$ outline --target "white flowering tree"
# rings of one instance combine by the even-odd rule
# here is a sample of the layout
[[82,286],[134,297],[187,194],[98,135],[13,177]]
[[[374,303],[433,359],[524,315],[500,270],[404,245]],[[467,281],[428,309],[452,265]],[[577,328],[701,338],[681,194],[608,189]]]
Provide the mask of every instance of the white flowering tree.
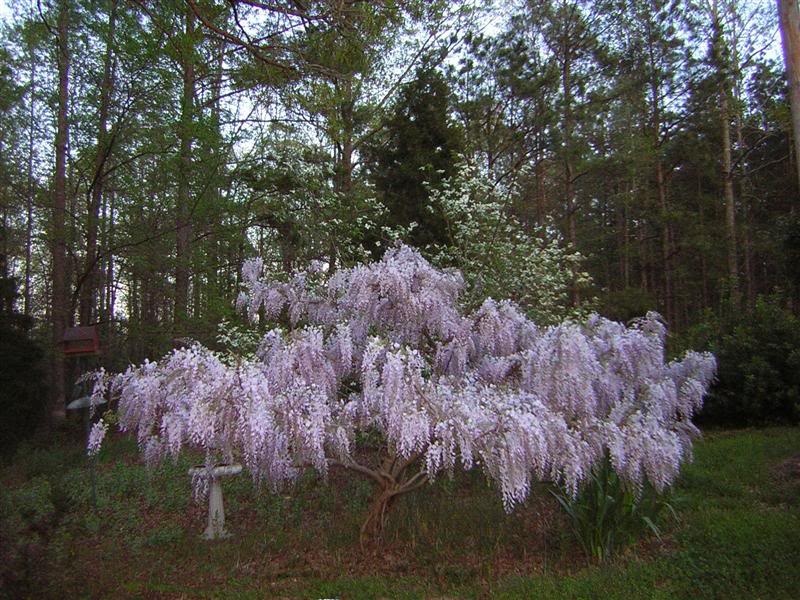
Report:
[[[682,361],[664,362],[665,329],[654,313],[628,327],[594,315],[582,324],[570,322],[543,328],[534,324],[510,302],[488,299],[472,314],[462,314],[457,300],[464,284],[459,273],[434,269],[416,250],[403,246],[388,251],[381,261],[326,275],[318,266],[282,282],[265,278],[260,260],[249,261],[243,268],[244,289],[237,303],[250,317],[285,323],[266,334],[254,360],[227,360],[198,345],[175,351],[157,363],[145,363],[109,380],[118,399],[120,428],[135,432],[146,459],[153,462],[191,446],[205,451],[208,465],[240,459],[256,481],[276,487],[311,467],[324,476],[332,465],[348,469],[375,483],[375,495],[362,528],[362,540],[380,532],[393,501],[456,468],[480,467],[497,486],[507,510],[526,499],[535,480],[551,480],[575,494],[594,466],[608,457],[617,473],[636,487],[647,480],[659,491],[671,483],[689,454],[695,429],[690,422],[714,374],[714,357],[690,352]],[[358,443],[365,438],[380,439],[378,452],[364,452]],[[99,424],[89,448],[98,448],[105,428]]]
[[565,248],[554,228],[539,227],[532,230],[523,226],[511,213],[509,206],[519,194],[518,186],[493,181],[474,164],[462,162],[454,176],[447,179],[436,189],[431,190],[431,205],[436,206],[443,216],[446,224],[447,244],[428,249],[435,264],[459,268],[466,280],[466,299],[468,304],[479,305],[486,296],[511,299],[539,324],[555,324],[565,319],[586,316],[584,307],[573,307],[569,299],[572,286],[587,287],[591,282],[590,276],[582,270],[582,256],[573,249]]

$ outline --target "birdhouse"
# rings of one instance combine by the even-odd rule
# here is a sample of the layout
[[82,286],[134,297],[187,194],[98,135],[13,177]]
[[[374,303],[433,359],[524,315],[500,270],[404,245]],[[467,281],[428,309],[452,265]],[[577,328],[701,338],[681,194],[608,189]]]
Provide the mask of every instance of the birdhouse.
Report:
[[75,356],[94,355],[99,354],[100,348],[100,342],[96,326],[87,326],[85,327],[77,327],[67,328],[62,339],[62,349],[65,355],[70,356]]

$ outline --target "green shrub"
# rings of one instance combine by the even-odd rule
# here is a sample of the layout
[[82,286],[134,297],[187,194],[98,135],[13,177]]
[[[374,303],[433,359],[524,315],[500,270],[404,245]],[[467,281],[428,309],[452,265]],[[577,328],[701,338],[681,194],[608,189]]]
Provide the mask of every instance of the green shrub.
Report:
[[6,591],[9,597],[18,597],[24,595],[31,580],[32,574],[41,568],[40,564],[45,554],[47,540],[47,536],[55,518],[55,509],[52,499],[53,491],[49,480],[44,477],[35,477],[14,490],[0,489],[0,599]]
[[43,384],[45,378],[42,366],[42,350],[28,337],[29,320],[12,310],[12,301],[15,294],[13,280],[6,278],[0,278],[0,452],[11,453],[19,442],[33,433],[43,417],[46,404],[46,391]]
[[706,345],[718,358],[717,381],[713,387],[697,420],[704,425],[744,426],[777,423],[797,423],[800,419],[800,319],[781,306],[779,298],[760,298],[752,312],[734,316],[722,322],[706,324],[700,329],[707,338]]
[[626,322],[644,315],[649,311],[657,310],[658,304],[656,298],[650,293],[637,287],[629,287],[622,290],[604,292],[600,297],[599,313],[608,318],[617,321]]

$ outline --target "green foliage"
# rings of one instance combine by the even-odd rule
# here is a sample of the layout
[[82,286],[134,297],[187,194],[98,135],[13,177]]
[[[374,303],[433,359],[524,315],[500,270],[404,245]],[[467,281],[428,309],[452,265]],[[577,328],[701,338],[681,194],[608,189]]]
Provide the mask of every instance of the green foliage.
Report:
[[446,237],[444,216],[436,205],[430,206],[428,200],[430,187],[436,188],[443,179],[454,174],[457,159],[464,145],[460,132],[449,119],[450,90],[444,77],[431,66],[424,65],[417,70],[415,79],[402,88],[392,116],[386,122],[384,138],[371,152],[373,179],[380,199],[389,211],[388,220],[391,227],[416,225],[406,241],[421,249],[432,243],[442,242]]
[[43,352],[29,336],[28,329],[30,321],[12,310],[15,288],[14,281],[7,278],[0,278],[0,452],[10,453],[19,442],[32,434],[43,418],[47,398],[44,385],[45,377],[42,365]]
[[548,494],[535,494],[529,504],[510,516],[477,473],[461,473],[455,485],[443,477],[426,494],[412,495],[400,506],[382,554],[359,554],[353,532],[370,497],[369,482],[341,478],[334,468],[328,487],[303,476],[291,493],[254,492],[250,481],[239,476],[224,483],[227,522],[236,538],[211,544],[198,538],[205,520],[205,506],[192,505],[185,460],[150,471],[134,460],[136,451],[130,439],[114,438],[98,458],[98,512],[91,511],[85,494],[88,478],[81,449],[64,443],[17,455],[13,464],[0,470],[0,555],[9,556],[8,531],[28,558],[15,562],[13,577],[0,584],[0,597],[104,597],[137,598],[157,595],[226,598],[377,598],[455,597],[460,598],[642,598],[796,598],[800,575],[795,567],[800,557],[800,461],[800,430],[794,427],[709,434],[695,446],[696,461],[685,469],[678,487],[680,522],[668,520],[662,524],[662,543],[654,537],[628,547],[612,561],[582,568],[576,560],[580,548],[565,535],[568,527]]
[[463,273],[467,284],[465,299],[468,306],[477,306],[488,296],[497,299],[510,299],[516,302],[539,324],[552,324],[569,317],[578,317],[586,311],[587,306],[575,308],[570,305],[569,292],[575,278],[582,287],[590,282],[589,275],[580,271],[582,256],[561,246],[559,237],[551,227],[529,232],[508,210],[519,191],[492,182],[473,165],[462,163],[454,176],[443,181],[439,189],[431,189],[431,207],[443,216],[445,225],[444,242],[431,247],[428,252],[434,262],[443,267],[455,267]]
[[714,352],[718,360],[718,379],[711,392],[699,417],[699,422],[706,425],[749,425],[771,423],[797,423],[800,418],[800,319],[782,306],[780,297],[758,298],[752,312],[732,313],[726,318],[712,318],[709,322],[695,328],[690,335]]
[[258,331],[253,330],[253,328],[225,320],[218,324],[217,342],[221,347],[223,351],[223,357],[227,360],[233,362],[241,358],[246,358],[250,359],[254,357],[262,337]]
[[51,485],[47,478],[41,476],[32,478],[13,490],[0,487],[0,598],[6,597],[4,591],[11,596],[25,593],[31,576],[36,570],[44,554],[48,529],[54,520],[55,510],[52,498],[53,492]]
[[660,532],[656,523],[661,510],[672,507],[649,486],[639,490],[634,489],[619,478],[607,459],[601,466],[595,468],[586,484],[575,498],[560,489],[551,491],[569,518],[573,530],[588,560],[606,562],[618,551],[634,541],[647,529],[660,538]]
[[340,264],[349,265],[366,259],[368,255],[364,242],[365,237],[377,235],[378,223],[385,219],[386,209],[365,186],[355,186],[346,194],[333,188],[330,184],[335,172],[327,165],[327,157],[304,148],[298,144],[275,140],[262,160],[262,164],[257,170],[245,171],[243,179],[258,198],[252,205],[259,228],[261,240],[258,246],[249,251],[262,257],[270,270],[286,274],[299,265],[314,259],[324,259],[336,266]]
[[640,288],[628,287],[620,290],[611,290],[602,295],[598,312],[607,318],[622,322],[626,322],[644,315],[649,311],[657,310],[657,300],[652,294]]

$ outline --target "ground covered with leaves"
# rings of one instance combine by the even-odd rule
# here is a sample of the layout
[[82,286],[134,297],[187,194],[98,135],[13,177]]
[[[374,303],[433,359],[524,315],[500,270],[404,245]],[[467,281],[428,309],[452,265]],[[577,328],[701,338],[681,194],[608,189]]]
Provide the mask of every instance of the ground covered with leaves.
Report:
[[800,428],[776,428],[709,433],[697,444],[695,462],[687,466],[669,501],[673,511],[662,512],[661,537],[646,536],[607,565],[588,565],[557,504],[544,485],[516,512],[506,515],[497,494],[478,473],[458,474],[452,481],[445,478],[402,499],[391,516],[383,542],[364,549],[359,547],[359,527],[370,500],[371,484],[334,469],[324,484],[311,474],[280,494],[255,489],[245,474],[224,482],[227,524],[235,537],[210,543],[198,538],[205,525],[206,505],[193,503],[187,469],[192,466],[192,456],[151,471],[142,466],[133,441],[117,436],[101,452],[97,466],[96,510],[92,508],[90,477],[78,434],[66,434],[54,444],[24,446],[0,471],[0,597],[19,598],[513,598],[796,598],[800,581]]

